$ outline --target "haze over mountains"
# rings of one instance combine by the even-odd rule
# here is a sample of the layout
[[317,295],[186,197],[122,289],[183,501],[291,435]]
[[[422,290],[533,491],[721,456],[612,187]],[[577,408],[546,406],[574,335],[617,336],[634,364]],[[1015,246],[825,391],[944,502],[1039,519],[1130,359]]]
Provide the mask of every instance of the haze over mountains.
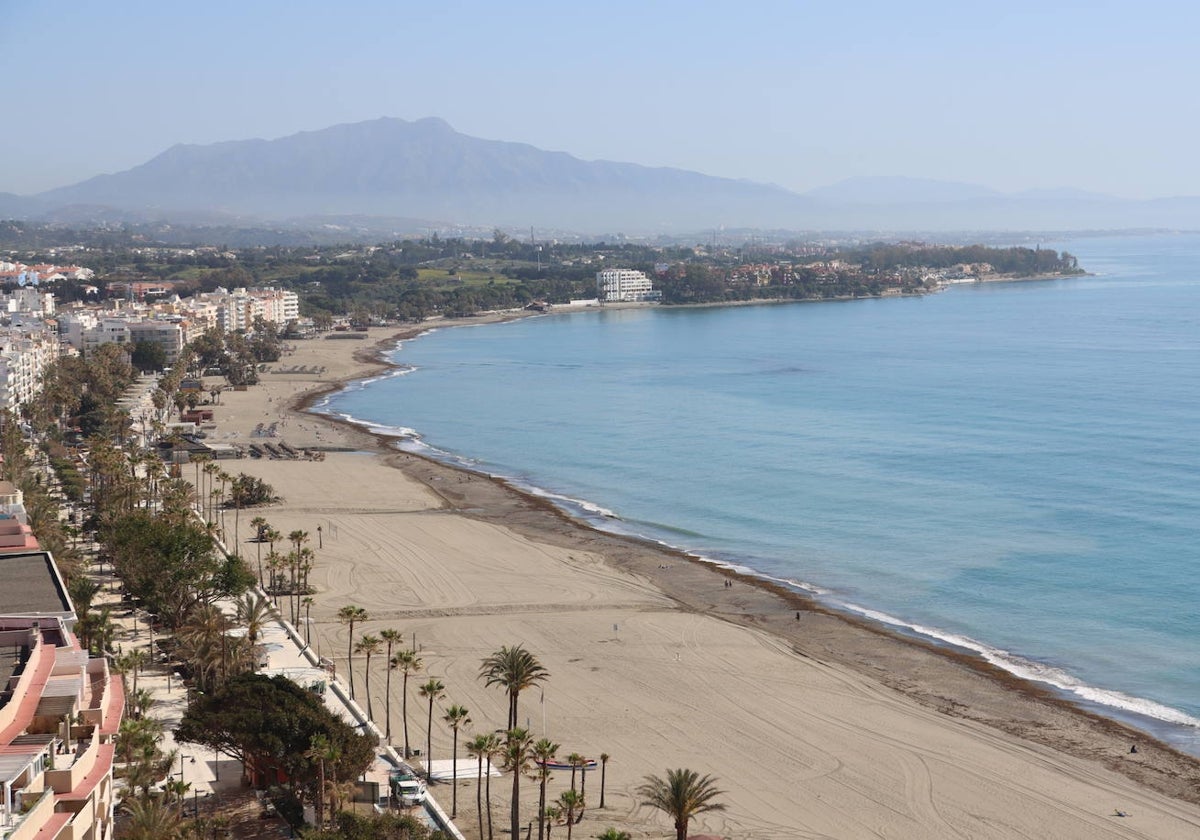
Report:
[[139,166],[26,198],[0,192],[0,216],[69,221],[169,221],[193,223],[338,219],[344,217],[383,217],[449,225],[536,227],[580,232],[673,233],[728,227],[809,230],[1048,230],[1146,228],[1200,228],[1200,197],[1132,201],[1069,189],[1006,194],[976,185],[894,177],[849,179],[802,195],[774,186],[674,169],[585,160],[523,144],[481,139],[458,133],[441,119],[406,120],[385,118],[268,140],[243,140],[204,145],[177,145]]

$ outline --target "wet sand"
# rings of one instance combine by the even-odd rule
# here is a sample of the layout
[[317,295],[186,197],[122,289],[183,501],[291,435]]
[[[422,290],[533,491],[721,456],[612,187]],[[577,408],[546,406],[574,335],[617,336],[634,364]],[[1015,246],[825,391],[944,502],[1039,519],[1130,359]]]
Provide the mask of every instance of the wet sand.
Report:
[[[453,743],[437,709],[456,702],[472,712],[459,743],[504,725],[504,696],[476,679],[481,659],[502,645],[522,643],[550,669],[550,681],[521,695],[520,722],[563,745],[559,755],[609,753],[605,809],[599,810],[599,773],[588,774],[586,837],[614,825],[640,838],[669,835],[668,821],[637,802],[636,788],[646,774],[682,766],[717,776],[728,810],[694,820],[691,831],[741,838],[850,837],[1177,837],[1200,835],[1200,763],[1122,725],[1083,711],[970,655],[894,635],[877,625],[828,610],[801,594],[738,577],[654,544],[594,531],[540,500],[493,480],[393,449],[385,438],[301,411],[342,382],[386,371],[378,352],[391,346],[395,330],[373,330],[368,339],[303,340],[249,391],[223,393],[213,440],[246,444],[260,422],[292,446],[329,448],[323,461],[242,460],[221,462],[225,470],[262,476],[282,496],[280,503],[242,515],[263,515],[281,532],[307,529],[315,552],[313,626],[322,651],[345,671],[347,629],[335,619],[339,607],[357,603],[372,616],[354,634],[392,627],[417,640],[426,671],[410,681],[409,732],[414,746],[424,747],[426,707],[414,687],[432,674],[448,687],[434,714],[433,758],[449,758]],[[376,658],[371,679],[375,717],[384,727],[385,671]],[[459,790],[459,825],[474,837],[474,784]],[[497,829],[507,826],[508,779],[493,779]],[[399,675],[393,675],[392,743],[402,744]],[[526,781],[523,825],[534,815],[537,785]],[[550,786],[551,799],[569,785],[569,773],[558,772]],[[365,684],[361,657],[354,663],[360,702]],[[242,552],[254,565],[258,546],[243,541]],[[447,786],[434,791],[447,804]]]

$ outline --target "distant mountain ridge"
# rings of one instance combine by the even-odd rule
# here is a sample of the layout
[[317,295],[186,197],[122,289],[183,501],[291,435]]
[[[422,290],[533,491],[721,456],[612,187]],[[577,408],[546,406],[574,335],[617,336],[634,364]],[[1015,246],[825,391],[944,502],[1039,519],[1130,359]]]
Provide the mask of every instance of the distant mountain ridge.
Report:
[[73,222],[138,220],[247,225],[320,218],[405,218],[446,226],[544,228],[585,233],[675,233],[727,227],[806,231],[1068,230],[1073,229],[1200,228],[1200,198],[1186,197],[1137,202],[1065,188],[1006,194],[978,185],[902,177],[858,177],[800,194],[776,186],[673,169],[604,161],[585,161],[564,152],[545,151],[527,144],[482,139],[458,133],[443,120],[383,118],[266,140],[241,140],[202,145],[175,145],[138,167],[27,197],[0,194],[0,216]]
[[439,119],[405,120],[385,118],[296,134],[276,140],[232,141],[203,146],[176,145],[139,167],[44,193],[38,198],[53,204],[98,204],[165,213],[202,209],[274,219],[318,215],[376,215],[438,218],[465,224],[551,224],[614,229],[722,223],[746,216],[763,223],[775,214],[793,212],[808,200],[777,187],[708,176],[683,170],[601,161],[586,162],[562,152],[547,152],[525,144],[480,139],[461,134]]

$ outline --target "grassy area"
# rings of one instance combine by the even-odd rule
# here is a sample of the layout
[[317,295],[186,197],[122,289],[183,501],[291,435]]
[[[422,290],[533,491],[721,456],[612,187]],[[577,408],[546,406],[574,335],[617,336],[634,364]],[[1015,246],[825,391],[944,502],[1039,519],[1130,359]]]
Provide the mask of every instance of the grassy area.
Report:
[[419,282],[426,283],[433,287],[441,289],[447,289],[465,286],[481,286],[493,282],[497,284],[506,284],[514,281],[497,272],[472,270],[460,268],[455,274],[451,274],[449,269],[435,268],[419,268],[418,273]]

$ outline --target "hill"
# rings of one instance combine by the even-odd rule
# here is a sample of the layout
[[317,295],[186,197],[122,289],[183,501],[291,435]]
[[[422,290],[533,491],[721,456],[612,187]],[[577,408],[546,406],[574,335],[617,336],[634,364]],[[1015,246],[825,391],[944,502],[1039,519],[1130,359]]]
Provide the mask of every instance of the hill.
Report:
[[903,233],[1146,229],[1200,229],[1200,198],[1187,197],[1134,201],[1069,189],[1036,190],[1011,195],[973,184],[899,177],[857,177],[800,194],[771,185],[711,176],[685,170],[606,161],[590,161],[524,144],[470,137],[434,117],[415,121],[384,118],[266,140],[238,140],[205,145],[177,145],[137,167],[29,197],[0,194],[0,216],[68,224],[164,222],[238,228],[285,226],[289,229],[388,228],[398,219],[408,231],[503,227],[595,235],[621,232],[683,234],[722,228]]
[[244,140],[205,145],[176,145],[139,167],[44,193],[39,197],[49,205],[102,205],[152,216],[205,212],[281,220],[301,216],[387,216],[432,219],[467,225],[533,225],[590,230],[672,230],[710,227],[727,223],[763,225],[782,217],[794,218],[812,201],[776,187],[704,175],[682,170],[603,161],[584,161],[565,153],[545,151],[525,144],[480,139],[461,134],[439,119],[406,120],[387,118],[292,135],[275,140]]

